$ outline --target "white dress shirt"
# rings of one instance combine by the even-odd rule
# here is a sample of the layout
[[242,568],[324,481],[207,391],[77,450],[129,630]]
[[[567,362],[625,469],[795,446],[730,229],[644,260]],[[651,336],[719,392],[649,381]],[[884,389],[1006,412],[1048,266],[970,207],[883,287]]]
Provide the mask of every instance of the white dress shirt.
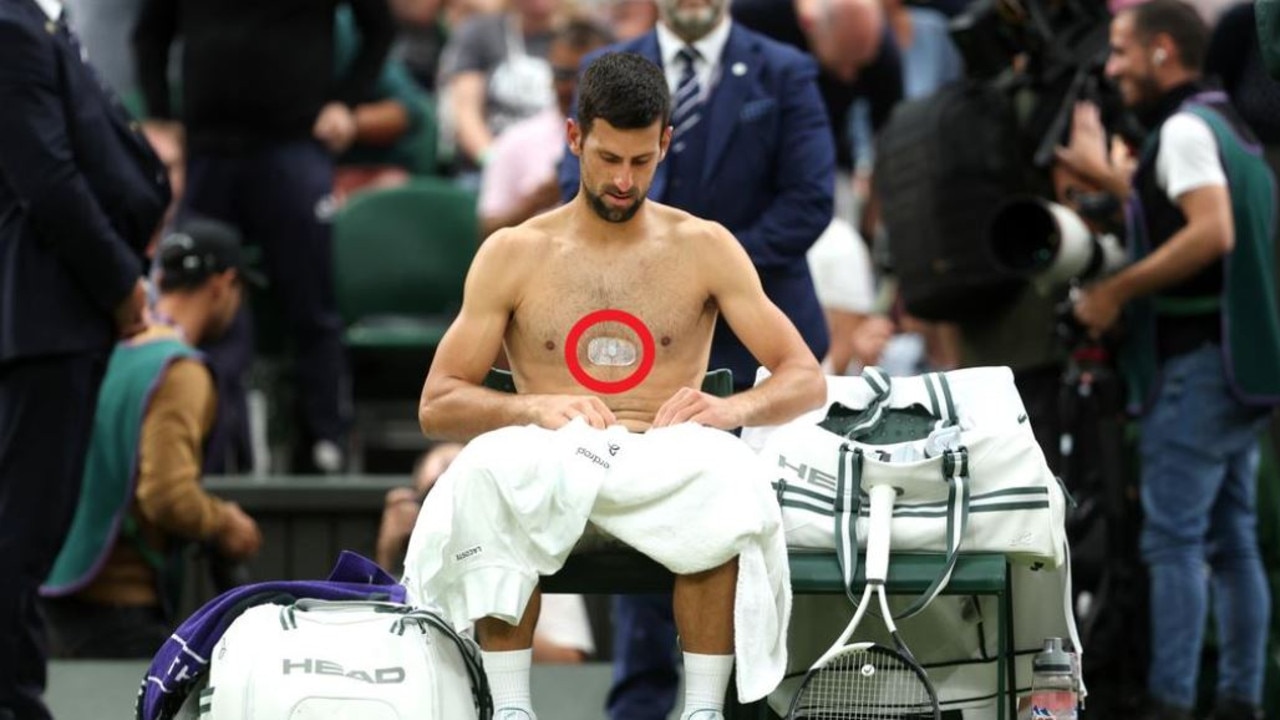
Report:
[[[723,51],[730,33],[731,22],[727,14],[715,29],[691,45],[701,55],[694,63],[696,75],[701,93],[704,100],[710,92],[719,76]],[[661,57],[670,92],[674,95],[684,69],[684,63],[678,56],[679,51],[689,45],[662,23],[658,23],[656,27],[657,38]]]
[[51,21],[56,21],[61,17],[63,6],[60,0],[34,0],[37,4],[45,13]]

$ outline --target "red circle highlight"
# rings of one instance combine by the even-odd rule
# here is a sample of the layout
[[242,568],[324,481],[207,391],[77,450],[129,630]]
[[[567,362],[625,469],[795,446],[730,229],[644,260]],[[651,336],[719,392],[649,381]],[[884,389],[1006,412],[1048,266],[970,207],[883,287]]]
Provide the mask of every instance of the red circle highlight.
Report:
[[[588,389],[603,394],[618,394],[638,386],[651,372],[656,356],[656,345],[652,334],[645,324],[635,316],[620,309],[604,309],[589,313],[578,321],[570,330],[565,343],[565,358],[569,371],[576,381]],[[616,322],[624,324],[639,336],[641,343],[640,365],[631,375],[616,381],[602,381],[591,376],[577,359],[577,348],[584,333],[590,328],[604,322]]]

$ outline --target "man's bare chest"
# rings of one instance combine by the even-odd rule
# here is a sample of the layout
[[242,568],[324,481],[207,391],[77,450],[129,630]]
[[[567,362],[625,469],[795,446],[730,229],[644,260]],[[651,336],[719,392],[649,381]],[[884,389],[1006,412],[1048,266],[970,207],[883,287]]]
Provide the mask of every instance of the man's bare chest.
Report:
[[690,266],[673,258],[636,258],[615,262],[593,262],[587,257],[574,261],[549,262],[535,274],[512,318],[512,327],[525,342],[560,346],[576,327],[585,333],[584,340],[599,336],[635,339],[638,325],[651,334],[656,342],[668,344],[704,332],[714,308],[707,289]]

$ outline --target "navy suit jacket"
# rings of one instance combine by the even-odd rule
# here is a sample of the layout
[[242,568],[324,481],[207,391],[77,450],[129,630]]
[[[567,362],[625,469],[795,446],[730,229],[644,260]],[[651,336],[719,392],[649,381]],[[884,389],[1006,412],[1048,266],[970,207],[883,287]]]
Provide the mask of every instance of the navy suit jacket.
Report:
[[[794,323],[818,359],[826,354],[829,340],[824,314],[817,299],[805,254],[832,220],[835,176],[835,150],[825,108],[817,89],[817,65],[806,55],[734,23],[719,63],[720,75],[703,113],[704,122],[709,122],[704,163],[688,177],[670,177],[668,162],[659,164],[648,198],[663,202],[671,186],[678,181],[701,189],[695,201],[680,208],[725,226],[742,244],[758,270],[765,292]],[[737,388],[752,386],[758,363],[724,324],[719,322],[712,348],[710,366],[731,368]],[[657,34],[653,30],[644,36],[601,50],[637,53],[662,66]],[[560,168],[561,191],[566,200],[576,195],[580,182],[578,158],[567,152]],[[600,53],[584,58],[584,68]]]
[[0,362],[42,355],[110,350],[116,336],[112,311],[130,292],[143,271],[142,255],[171,198],[166,172],[137,126],[82,59],[69,37],[31,0],[0,0]]

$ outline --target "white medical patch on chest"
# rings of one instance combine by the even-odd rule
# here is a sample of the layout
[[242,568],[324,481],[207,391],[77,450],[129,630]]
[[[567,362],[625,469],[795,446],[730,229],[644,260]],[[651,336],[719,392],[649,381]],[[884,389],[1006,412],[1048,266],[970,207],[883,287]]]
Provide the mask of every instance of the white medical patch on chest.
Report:
[[607,337],[596,337],[589,341],[587,350],[588,360],[593,364],[602,366],[623,367],[637,363],[638,355],[636,346],[630,340]]

